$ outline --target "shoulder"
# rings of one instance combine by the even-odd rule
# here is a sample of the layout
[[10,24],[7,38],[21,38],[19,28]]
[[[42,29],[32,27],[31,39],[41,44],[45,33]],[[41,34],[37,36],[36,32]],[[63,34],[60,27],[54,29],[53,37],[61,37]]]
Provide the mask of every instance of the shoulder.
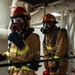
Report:
[[38,38],[40,38],[39,35],[40,34],[34,33],[33,34]]
[[38,40],[40,40],[40,38],[39,34],[35,33],[32,33],[33,37],[34,38]]
[[27,39],[35,41],[33,40],[40,40],[40,39],[39,35],[35,33],[31,33],[29,37]]
[[59,29],[57,36],[61,38],[66,38],[67,32],[63,31],[65,30]]
[[60,31],[60,33],[65,34],[67,34],[67,29],[65,28],[61,28]]

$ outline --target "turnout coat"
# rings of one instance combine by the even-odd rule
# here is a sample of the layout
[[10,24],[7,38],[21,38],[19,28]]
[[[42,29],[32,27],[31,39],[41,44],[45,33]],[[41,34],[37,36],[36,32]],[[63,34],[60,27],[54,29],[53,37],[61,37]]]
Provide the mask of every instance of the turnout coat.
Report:
[[[43,52],[44,52],[44,59],[52,59],[52,58],[58,57],[61,58],[61,57],[66,57],[66,53],[68,48],[68,40],[64,32],[61,31],[60,29],[58,32],[55,39],[55,41],[53,41],[54,40],[55,30],[58,28],[55,26],[54,29],[51,32],[45,35],[44,40],[43,40]],[[51,65],[51,66],[55,64],[52,64],[53,61],[44,62],[44,66],[46,69],[49,69],[49,71],[52,71],[50,73],[52,72],[52,75],[66,74],[67,71],[68,61],[67,60],[61,60],[58,62],[57,63],[56,66],[55,66],[56,70],[53,69],[51,70],[51,69],[49,69]],[[58,65],[60,65],[58,66]],[[56,62],[56,61],[55,61]],[[51,75],[51,74],[50,74]]]

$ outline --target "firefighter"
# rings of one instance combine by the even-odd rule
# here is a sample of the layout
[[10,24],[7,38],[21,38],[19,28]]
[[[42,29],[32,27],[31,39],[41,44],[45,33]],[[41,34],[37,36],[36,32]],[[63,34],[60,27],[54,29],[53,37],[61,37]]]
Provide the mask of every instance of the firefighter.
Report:
[[38,69],[38,65],[39,66],[37,62],[34,62],[34,61],[39,59],[40,55],[39,53],[40,49],[40,41],[39,36],[37,36],[34,32],[33,34],[34,29],[32,28],[30,28],[30,23],[29,23],[31,18],[30,17],[27,13],[27,11],[22,7],[16,7],[14,10],[13,15],[11,17],[11,27],[10,25],[11,32],[8,37],[8,39],[10,42],[10,44],[9,51],[3,52],[5,53],[0,53],[0,61],[9,60],[10,60],[11,63],[16,62],[22,62],[26,61],[25,62],[29,61],[33,61],[32,63],[23,65],[22,64],[11,66],[9,73],[9,75],[36,75],[35,71],[39,70]]
[[[43,18],[43,23],[42,21],[43,25],[43,28],[42,26],[41,31],[44,35],[43,46],[44,59],[46,60],[49,59],[53,59],[66,57],[67,53],[65,52],[67,52],[68,44],[68,40],[64,32],[62,32],[60,28],[55,25],[59,22],[57,22],[55,17],[53,16],[55,15],[50,14],[46,14]],[[44,62],[44,66],[46,70],[47,69],[48,70],[50,75],[65,75],[67,71],[68,61],[66,60],[62,60],[58,61],[52,61]],[[45,74],[45,71],[43,75],[47,75],[49,73]]]

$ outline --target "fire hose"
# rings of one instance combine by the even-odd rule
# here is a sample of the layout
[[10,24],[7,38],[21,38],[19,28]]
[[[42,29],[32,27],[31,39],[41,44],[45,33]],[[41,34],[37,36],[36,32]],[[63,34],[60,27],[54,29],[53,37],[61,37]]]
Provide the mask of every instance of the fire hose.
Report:
[[[0,67],[4,67],[16,65],[22,64],[23,65],[29,64],[34,62],[38,62],[38,63],[50,61],[54,61],[59,60],[57,61],[67,59],[71,59],[75,58],[75,56],[72,56],[68,57],[56,58],[44,60],[44,59],[33,61],[24,62],[26,61],[22,62],[18,62],[12,63],[6,63],[0,64]],[[43,57],[43,56],[42,55],[42,57]]]

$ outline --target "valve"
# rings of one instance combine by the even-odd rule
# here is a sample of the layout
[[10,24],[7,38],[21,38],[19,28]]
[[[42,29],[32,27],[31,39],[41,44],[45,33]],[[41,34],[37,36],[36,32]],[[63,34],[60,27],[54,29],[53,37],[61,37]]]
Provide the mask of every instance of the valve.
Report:
[[43,75],[50,75],[48,70],[44,70],[46,71],[43,71]]

